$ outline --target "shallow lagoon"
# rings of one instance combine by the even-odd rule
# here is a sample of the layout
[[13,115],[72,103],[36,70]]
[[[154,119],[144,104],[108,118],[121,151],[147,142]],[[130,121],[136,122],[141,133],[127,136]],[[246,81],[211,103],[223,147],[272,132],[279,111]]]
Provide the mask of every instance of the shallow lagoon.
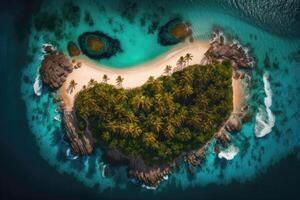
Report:
[[[255,114],[251,123],[244,124],[242,132],[233,136],[233,144],[240,150],[233,160],[227,161],[216,156],[211,145],[208,151],[206,160],[203,166],[197,168],[194,176],[189,175],[185,165],[167,178],[155,192],[158,193],[173,187],[184,188],[205,185],[212,183],[228,183],[234,180],[242,182],[251,179],[294,150],[300,143],[300,137],[296,131],[299,120],[299,87],[297,83],[299,79],[300,64],[291,59],[291,53],[300,50],[300,39],[286,38],[272,34],[241,20],[230,13],[225,13],[215,6],[204,4],[195,4],[191,2],[182,6],[162,4],[161,7],[168,6],[163,17],[159,19],[161,24],[170,17],[179,15],[192,23],[194,36],[198,39],[209,39],[213,27],[218,26],[222,27],[226,34],[239,39],[243,45],[249,45],[249,49],[255,57],[257,62],[257,68],[253,74],[254,82],[254,91],[250,94],[252,103],[265,109],[264,100],[265,94],[262,74],[269,73],[270,86],[273,93],[271,111],[275,114],[276,121],[271,133],[260,139],[256,138],[254,133],[255,123]],[[41,96],[35,95],[33,87],[42,56],[41,46],[53,39],[53,34],[47,32],[37,33],[33,31],[31,35],[29,52],[33,57],[33,62],[26,67],[23,72],[23,81],[21,91],[27,106],[27,117],[32,131],[36,138],[42,157],[59,171],[71,174],[86,185],[97,189],[101,191],[110,188],[116,188],[124,189],[131,186],[140,191],[140,185],[136,185],[127,179],[124,168],[115,170],[115,175],[109,178],[101,176],[103,165],[100,150],[94,156],[74,159],[71,155],[67,155],[68,144],[63,141],[63,134],[56,107],[45,88],[42,88]],[[127,19],[120,17],[120,13],[115,11],[119,4],[115,1],[110,4],[90,0],[89,4],[80,5],[81,11],[90,10],[95,23],[93,29],[83,22],[83,13],[78,27],[74,28],[68,24],[64,24],[66,34],[71,33],[70,38],[57,41],[59,49],[66,51],[66,45],[69,39],[76,40],[77,35],[85,31],[95,30],[96,27],[102,27],[113,36],[120,39],[123,49],[122,53],[108,60],[98,61],[112,67],[120,67],[124,68],[141,63],[154,58],[167,51],[170,47],[161,47],[157,42],[157,31],[153,34],[147,34],[147,27],[141,27],[138,20],[144,13],[139,11],[135,17],[137,23],[130,23]],[[271,66],[266,68],[264,62],[266,52],[269,55]],[[122,25],[127,28],[122,32],[114,32],[115,27]],[[155,13],[155,7],[146,12]],[[48,9],[52,6],[45,5],[42,9]],[[111,26],[110,17],[114,19]],[[141,6],[148,5],[146,1]],[[103,12],[98,12],[99,8]],[[38,34],[38,38],[33,37]]]

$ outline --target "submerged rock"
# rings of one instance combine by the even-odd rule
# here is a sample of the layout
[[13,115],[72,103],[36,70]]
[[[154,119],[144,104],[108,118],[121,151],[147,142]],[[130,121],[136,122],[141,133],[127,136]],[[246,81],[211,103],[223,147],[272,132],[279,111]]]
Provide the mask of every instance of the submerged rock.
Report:
[[183,41],[189,36],[192,34],[192,30],[189,24],[183,21],[179,18],[176,18],[170,21],[160,28],[159,34],[159,38],[158,39],[160,44],[165,45],[173,45]]
[[79,56],[81,52],[80,51],[80,50],[76,44],[74,42],[70,41],[67,46],[68,52],[71,57],[78,56]]
[[54,51],[50,51],[49,47],[48,49],[44,49],[48,54],[45,55],[43,61],[42,60],[42,65],[39,71],[43,82],[44,83],[52,89],[56,89],[60,88],[63,83],[65,82],[68,75],[70,73],[74,70],[72,65],[66,56],[62,53]]
[[78,41],[80,48],[85,55],[93,59],[109,58],[114,55],[121,51],[121,48],[119,40],[115,39],[114,39],[103,33],[98,31],[94,32],[87,32],[79,36]]

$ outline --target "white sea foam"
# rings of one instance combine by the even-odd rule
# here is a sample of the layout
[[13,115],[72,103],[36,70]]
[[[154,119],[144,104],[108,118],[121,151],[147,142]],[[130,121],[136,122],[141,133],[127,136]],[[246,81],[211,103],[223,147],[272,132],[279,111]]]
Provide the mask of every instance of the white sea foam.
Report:
[[73,155],[71,152],[70,148],[68,148],[66,152],[67,158],[70,160],[74,160],[78,158],[78,156]]
[[52,44],[48,43],[44,43],[42,47],[43,47],[42,50],[43,53],[46,53],[44,49],[47,47],[51,47],[52,52],[53,51],[56,51],[56,46],[55,48]]
[[102,168],[102,173],[101,174],[103,178],[107,177],[105,175],[105,170],[107,166],[107,165],[104,164]]
[[38,73],[35,79],[35,81],[33,85],[34,93],[38,96],[40,96],[42,93],[42,82],[40,78],[40,74]]
[[156,187],[152,186],[148,186],[144,184],[142,184],[142,187],[147,189],[150,190],[156,190],[157,189],[157,185]]
[[225,44],[226,43],[225,39],[226,41],[226,37],[225,37],[223,32],[221,31],[217,32],[214,32],[215,35],[214,36],[209,42],[212,43],[216,41],[219,41],[221,36],[223,36],[224,40]]
[[266,96],[264,100],[265,108],[265,110],[263,106],[262,105],[259,109],[259,111],[256,115],[255,133],[256,137],[263,137],[271,132],[275,124],[275,117],[270,108],[272,105],[272,91],[270,87],[269,78],[268,72],[263,75],[264,89]]
[[62,115],[58,114],[54,117],[55,120],[61,122],[61,116]]
[[233,145],[231,145],[226,149],[224,150],[219,152],[218,156],[220,159],[225,158],[227,160],[231,160],[238,154],[239,150],[239,148]]

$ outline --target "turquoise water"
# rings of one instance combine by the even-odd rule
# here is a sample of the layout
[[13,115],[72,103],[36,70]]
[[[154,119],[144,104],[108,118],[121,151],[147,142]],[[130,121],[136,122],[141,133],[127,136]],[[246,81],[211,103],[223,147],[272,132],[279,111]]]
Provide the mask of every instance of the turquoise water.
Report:
[[[156,6],[168,8],[157,17],[158,8],[145,0],[136,11],[135,22],[131,23],[125,18],[120,16],[118,0],[109,4],[98,1],[88,1],[88,3],[80,3],[80,8],[82,17],[79,26],[75,28],[65,22],[63,31],[67,36],[61,40],[56,40],[52,33],[32,30],[28,52],[32,57],[32,61],[23,71],[23,81],[21,87],[21,92],[27,107],[27,116],[32,132],[35,136],[42,157],[46,160],[61,173],[68,173],[87,186],[95,188],[100,191],[115,188],[125,189],[135,184],[126,178],[126,168],[115,170],[115,176],[103,178],[102,173],[103,164],[101,160],[101,150],[97,151],[93,156],[74,159],[71,154],[67,156],[68,144],[63,141],[63,132],[61,123],[52,98],[44,86],[41,91],[41,96],[37,96],[34,92],[33,85],[35,81],[43,53],[41,49],[42,44],[55,41],[57,48],[65,52],[67,41],[72,40],[77,41],[77,36],[83,32],[88,31],[100,30],[107,33],[120,40],[123,52],[107,60],[101,60],[100,63],[113,67],[125,68],[129,66],[139,64],[156,57],[170,48],[160,46],[157,42],[157,31],[152,34],[147,34],[147,26],[141,27],[139,19],[145,14],[144,9],[150,15],[149,19],[158,18],[161,24],[172,16],[181,16],[192,23],[194,38],[209,40],[212,30],[215,26],[222,27],[226,35],[239,40],[243,45],[248,46],[251,52],[256,58],[257,67],[253,72],[253,90],[250,94],[251,102],[255,107],[265,108],[263,99],[266,95],[264,90],[263,75],[269,73],[270,86],[273,94],[271,110],[276,119],[275,125],[267,136],[260,138],[255,137],[255,113],[251,122],[244,125],[241,132],[232,136],[232,144],[240,150],[233,160],[226,160],[217,158],[213,151],[214,140],[208,150],[206,159],[202,166],[197,168],[194,176],[189,175],[185,165],[171,175],[168,180],[163,182],[155,192],[158,193],[173,187],[182,188],[201,186],[211,183],[226,184],[235,181],[243,182],[253,178],[300,146],[300,136],[297,130],[300,115],[299,111],[299,84],[294,84],[299,82],[300,64],[290,58],[290,54],[300,49],[300,39],[286,38],[272,34],[234,16],[229,9],[225,10],[208,4],[194,4],[190,2],[181,6],[168,3]],[[89,10],[95,22],[94,27],[89,27],[83,20],[84,10]],[[278,67],[272,65],[267,69],[264,65],[265,54],[268,53],[271,63],[278,63]],[[60,9],[62,5],[55,3],[56,7],[48,4],[42,7],[49,12],[56,12],[52,9]],[[123,25],[123,31],[114,30]],[[137,190],[144,190],[140,186],[136,185]],[[109,22],[112,17],[113,23]]]

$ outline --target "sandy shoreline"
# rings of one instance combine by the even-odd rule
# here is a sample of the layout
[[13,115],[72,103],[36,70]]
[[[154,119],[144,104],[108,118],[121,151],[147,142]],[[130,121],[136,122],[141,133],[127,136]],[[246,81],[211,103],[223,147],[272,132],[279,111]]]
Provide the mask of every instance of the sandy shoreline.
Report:
[[[116,78],[120,75],[124,80],[122,86],[127,89],[140,86],[146,82],[150,76],[158,77],[165,73],[164,72],[166,65],[171,65],[173,70],[176,66],[176,64],[180,56],[184,56],[188,53],[192,54],[193,58],[188,65],[199,64],[203,58],[210,45],[208,41],[195,41],[192,43],[183,43],[178,45],[169,51],[150,61],[142,64],[123,69],[112,68],[98,64],[84,57],[78,57],[75,62],[81,62],[82,64],[81,68],[72,70],[74,71],[68,75],[67,79],[60,89],[61,95],[66,107],[66,110],[71,111],[73,106],[75,95],[82,89],[84,85],[87,86],[89,81],[92,79],[100,83],[104,74],[105,74],[109,77],[108,84],[116,85]],[[239,112],[241,103],[240,99],[242,94],[241,89],[241,83],[240,79],[232,79],[233,97],[233,112]],[[75,80],[77,84],[74,90],[71,92],[67,91],[71,80]]]

